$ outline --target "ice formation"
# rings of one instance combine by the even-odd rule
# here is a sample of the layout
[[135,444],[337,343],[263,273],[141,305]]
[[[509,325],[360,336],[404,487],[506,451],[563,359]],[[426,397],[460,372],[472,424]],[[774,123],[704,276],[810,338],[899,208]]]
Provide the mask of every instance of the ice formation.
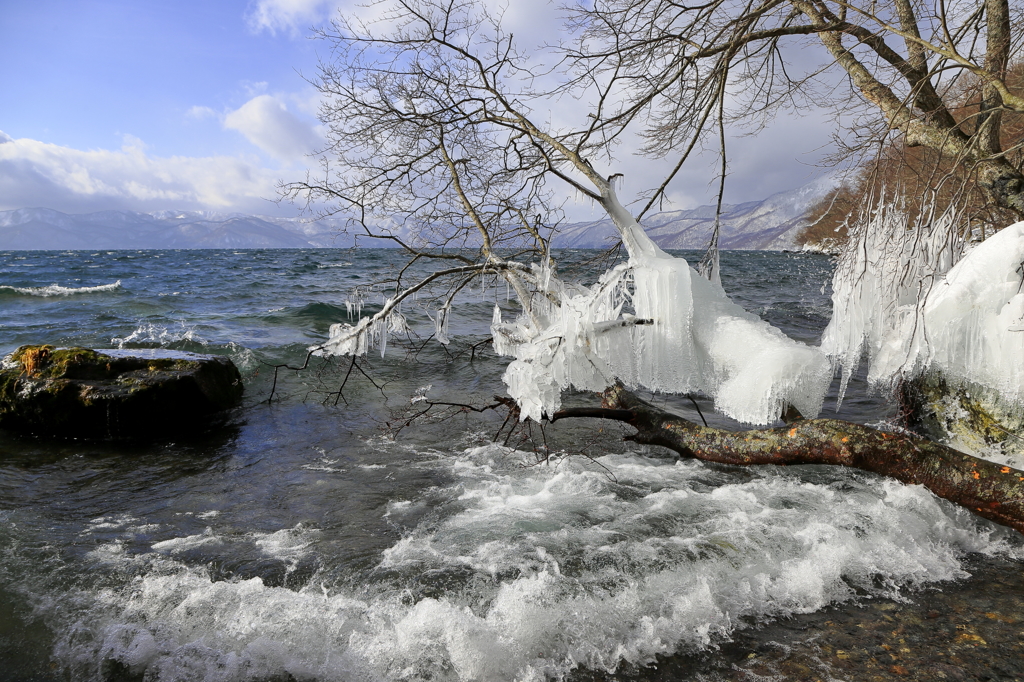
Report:
[[[500,309],[495,306],[491,327],[497,354],[515,357],[503,375],[511,396],[521,408],[521,417],[539,420],[559,409],[562,389],[570,388],[599,391],[619,380],[629,387],[675,393],[699,392],[713,398],[717,410],[743,423],[766,424],[776,421],[790,404],[808,418],[818,415],[833,371],[824,353],[792,339],[731,301],[717,280],[701,278],[684,259],[672,257],[657,246],[619,202],[609,187],[604,205],[619,229],[630,256],[629,261],[607,271],[592,288],[581,287],[559,281],[547,257],[528,272],[508,268],[505,272],[525,309],[515,321],[504,322]],[[400,296],[386,301],[381,312],[352,324],[332,324],[329,341],[310,350],[321,355],[362,355],[374,343],[383,351],[388,333],[404,328],[404,317],[397,321]],[[451,300],[433,316],[436,339],[447,344]]]
[[840,263],[834,282],[833,317],[823,336],[822,348],[842,366],[844,385],[866,351],[869,364],[869,382],[891,388],[902,379],[938,370],[948,382],[974,382],[995,390],[1003,400],[1019,404],[1024,394],[1024,221],[1003,229],[965,254],[954,223],[956,216],[950,213],[914,226],[898,208],[881,206],[869,217],[857,234],[857,248],[849,249]]
[[1024,281],[1024,221],[1002,230],[978,246],[959,262],[933,290],[924,305],[923,315],[925,326],[918,352],[921,367],[940,369],[945,375],[972,381],[996,390],[1008,402],[1019,403],[1024,397]]
[[[650,240],[633,218],[612,212],[631,257],[628,262],[606,272],[595,286],[574,293],[563,289],[536,298],[532,311],[540,326],[523,316],[512,323],[504,323],[496,307],[492,328],[497,352],[515,357],[503,376],[512,397],[519,403],[523,417],[538,419],[559,409],[561,391],[568,387],[600,391],[618,379],[628,386],[673,393],[699,392],[713,398],[717,410],[742,422],[762,425],[776,421],[789,404],[806,416],[817,416],[832,374],[828,359],[817,349],[799,343],[731,301],[719,284],[700,277],[684,259],[671,257]],[[543,272],[537,281],[556,283],[555,278]]]

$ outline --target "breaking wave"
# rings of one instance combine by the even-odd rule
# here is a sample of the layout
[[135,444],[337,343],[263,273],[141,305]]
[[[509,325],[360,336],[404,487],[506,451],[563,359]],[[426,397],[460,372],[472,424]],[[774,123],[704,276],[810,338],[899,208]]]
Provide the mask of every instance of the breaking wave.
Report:
[[[602,456],[599,467],[581,458],[552,466],[528,466],[534,455],[486,445],[435,462],[453,476],[450,485],[386,505],[388,519],[406,531],[359,580],[337,583],[338,561],[326,532],[300,525],[271,533],[230,535],[223,529],[151,542],[148,552],[128,551],[129,537],[102,545],[89,555],[95,569],[135,577],[114,588],[85,589],[53,601],[48,621],[61,620],[55,658],[74,679],[91,679],[112,668],[146,679],[240,681],[258,679],[347,680],[560,680],[576,668],[611,671],[623,663],[648,664],[658,655],[706,649],[759,622],[872,595],[898,598],[909,588],[966,576],[960,564],[966,552],[1020,553],[1005,531],[981,526],[970,515],[935,498],[924,489],[845,470],[818,475],[769,468],[737,475],[694,462],[659,461],[628,454]],[[219,579],[186,557],[197,551],[207,566],[221,552],[237,554],[241,548],[290,569],[315,557],[316,571],[293,586],[271,584],[259,576]]]
[[169,328],[160,324],[148,323],[142,323],[129,334],[123,337],[117,337],[111,338],[111,344],[119,349],[163,347],[181,350],[187,350],[192,346],[204,347],[208,344],[198,333],[194,326],[188,326],[182,321],[177,328]]
[[110,284],[87,287],[66,287],[54,284],[43,287],[16,287],[4,285],[0,285],[0,294],[21,295],[45,297],[65,296],[81,294],[107,292],[114,291],[122,288],[120,279]]

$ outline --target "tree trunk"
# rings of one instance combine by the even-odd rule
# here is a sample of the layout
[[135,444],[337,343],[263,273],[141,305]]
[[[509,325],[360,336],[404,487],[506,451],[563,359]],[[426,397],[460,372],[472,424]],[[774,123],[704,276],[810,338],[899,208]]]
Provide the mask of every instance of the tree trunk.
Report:
[[567,409],[555,414],[554,419],[577,416],[602,417],[626,422],[637,429],[637,434],[627,437],[635,442],[666,447],[685,457],[732,465],[775,464],[827,464],[851,467],[892,477],[904,483],[923,485],[937,495],[995,522],[1024,533],[1024,472],[976,458],[935,442],[917,436],[885,432],[861,425],[834,419],[800,419],[783,427],[734,432],[699,425],[650,405],[619,385],[605,391],[602,409]]
[[979,184],[988,192],[998,205],[1015,211],[1019,216],[1024,217],[1024,175],[1003,158],[989,159],[980,161],[978,171]]

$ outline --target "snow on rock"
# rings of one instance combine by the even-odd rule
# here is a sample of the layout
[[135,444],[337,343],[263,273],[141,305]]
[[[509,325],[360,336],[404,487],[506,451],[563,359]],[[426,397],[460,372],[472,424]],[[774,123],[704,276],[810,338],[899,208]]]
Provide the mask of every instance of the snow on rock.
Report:
[[866,351],[869,364],[868,381],[891,389],[901,380],[936,371],[953,384],[971,382],[995,390],[1003,400],[1019,404],[1024,395],[1024,221],[1005,228],[965,254],[950,213],[912,227],[900,209],[882,205],[872,214],[858,237],[857,248],[848,249],[838,267],[833,285],[833,317],[823,336],[822,348],[842,368],[844,385]]
[[920,363],[923,369],[938,369],[946,376],[978,383],[995,390],[1008,402],[1020,402],[1024,397],[1024,293],[1022,287],[1024,272],[1024,222],[1019,222],[1000,231],[976,247],[949,271],[944,279],[932,291],[924,305],[925,341],[919,345]]

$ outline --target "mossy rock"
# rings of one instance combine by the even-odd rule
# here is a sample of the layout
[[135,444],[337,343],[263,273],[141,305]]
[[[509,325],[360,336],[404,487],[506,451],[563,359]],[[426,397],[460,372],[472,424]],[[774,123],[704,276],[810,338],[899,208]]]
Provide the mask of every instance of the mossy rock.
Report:
[[214,415],[239,403],[243,389],[240,373],[227,357],[162,350],[100,350],[41,346],[21,346],[0,364],[0,428],[62,438],[109,439],[130,439],[174,436],[202,429]]
[[1006,404],[994,390],[972,383],[961,382],[956,384],[949,382],[936,373],[928,373],[903,385],[900,396],[908,412],[908,421],[911,426],[925,435],[971,453],[986,456],[1000,455],[1007,458],[1024,459],[1024,406]]

